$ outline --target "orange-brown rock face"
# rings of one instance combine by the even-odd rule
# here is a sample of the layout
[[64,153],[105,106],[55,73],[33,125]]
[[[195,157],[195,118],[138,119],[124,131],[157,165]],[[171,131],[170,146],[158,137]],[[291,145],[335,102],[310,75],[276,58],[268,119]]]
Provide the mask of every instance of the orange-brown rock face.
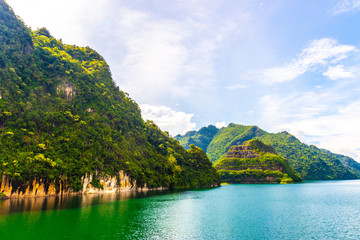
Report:
[[47,196],[51,196],[60,193],[60,187],[61,183],[60,182],[56,188],[55,182],[50,182],[40,178],[34,179],[33,181],[29,182],[24,185],[21,185],[15,181],[10,179],[10,177],[3,175],[1,181],[0,192],[4,193],[6,196],[11,197],[24,197]]
[[102,188],[98,188],[91,185],[92,179],[93,181],[93,176],[91,175],[86,174],[82,179],[83,188],[82,191],[83,194],[104,193],[113,193],[118,192],[131,191],[136,189],[136,182],[131,182],[129,176],[122,171],[120,171],[117,175],[112,177],[110,176],[102,176],[96,177],[99,179],[100,183],[102,186]]
[[[50,182],[40,178],[34,180],[23,185],[18,184],[16,181],[10,179],[10,177],[3,175],[1,181],[0,192],[11,198],[22,197],[52,196],[59,194],[67,194],[74,193],[72,189],[67,187],[63,180],[56,183],[54,181],[50,181]],[[131,181],[129,176],[121,170],[116,176],[96,176],[102,186],[102,188],[95,187],[91,185],[93,179],[93,175],[87,174],[82,178],[82,184],[83,186],[82,191],[75,193],[79,194],[110,193],[131,191],[136,190],[142,190],[136,188],[136,181]]]

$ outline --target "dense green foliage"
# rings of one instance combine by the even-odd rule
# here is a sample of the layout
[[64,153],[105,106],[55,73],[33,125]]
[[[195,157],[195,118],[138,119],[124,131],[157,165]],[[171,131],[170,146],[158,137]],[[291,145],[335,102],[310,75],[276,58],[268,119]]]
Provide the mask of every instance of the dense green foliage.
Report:
[[108,65],[98,53],[88,47],[80,47],[63,44],[61,40],[55,40],[45,28],[32,32],[16,17],[4,1],[0,1],[0,173],[9,176],[20,185],[37,178],[41,178],[56,182],[63,181],[75,191],[81,189],[81,177],[87,173],[92,174],[96,173],[114,175],[122,169],[137,181],[137,186],[161,187],[196,187],[216,184],[219,179],[218,175],[205,154],[201,154],[202,150],[194,147],[187,151],[150,121],[145,123],[141,117],[141,113],[137,104],[115,86]]
[[[247,146],[252,149],[251,151],[259,155],[256,157],[227,157],[219,160],[215,166],[219,171],[222,181],[232,183],[282,183],[301,182],[301,178],[290,168],[288,161],[284,158],[276,154],[274,150],[271,146],[265,144],[258,140],[251,140],[244,143],[243,146]],[[250,150],[234,150],[234,146],[228,151],[235,151],[240,152],[244,151],[248,152]]]
[[229,126],[218,131],[218,132],[213,139],[209,145],[207,153],[211,161],[215,161],[219,159],[224,157],[226,153],[230,148],[232,146],[236,145],[240,145],[246,141],[254,139],[254,136],[258,136],[266,133],[260,129],[256,127],[231,124]]
[[[242,143],[251,139],[258,139],[267,144],[272,145],[278,154],[288,160],[290,165],[303,179],[311,180],[351,179],[358,178],[353,172],[349,171],[351,169],[341,163],[341,157],[323,151],[312,145],[308,145],[301,142],[296,138],[287,132],[283,132],[274,134],[262,130],[256,126],[247,126],[235,124],[229,124],[226,128],[222,128],[216,133],[211,141],[206,148],[206,153],[211,161],[215,162],[220,159],[224,158],[231,146],[243,144]],[[176,137],[185,147],[188,143],[181,140],[181,136]]]
[[265,144],[261,141],[256,139],[253,139],[246,142],[245,145],[248,146],[258,153],[268,153],[277,154],[275,150],[271,145],[267,145]]
[[321,149],[324,153],[329,154],[333,156],[334,156],[341,161],[341,162],[345,167],[348,170],[354,174],[358,177],[360,178],[360,163],[359,163],[353,159],[347,156],[345,156],[340,154],[336,154],[324,149]]

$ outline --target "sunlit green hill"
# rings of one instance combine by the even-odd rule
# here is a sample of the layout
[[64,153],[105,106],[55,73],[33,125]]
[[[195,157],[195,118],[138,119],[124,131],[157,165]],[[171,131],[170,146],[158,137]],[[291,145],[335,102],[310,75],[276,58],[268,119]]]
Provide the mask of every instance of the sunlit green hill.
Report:
[[288,161],[284,158],[278,155],[274,149],[270,145],[266,145],[259,140],[254,139],[244,142],[242,145],[232,146],[227,153],[225,158],[218,160],[215,167],[220,173],[222,181],[229,183],[288,183],[301,182],[301,178],[290,168]]
[[114,84],[109,67],[103,58],[91,48],[68,45],[52,37],[48,30],[44,28],[32,31],[23,24],[4,1],[0,0],[0,174],[11,178],[16,187],[21,187],[34,179],[43,179],[54,182],[62,182],[71,189],[76,191],[81,189],[81,178],[86,174],[94,175],[93,185],[96,185],[96,177],[103,175],[114,175],[123,169],[138,186],[159,187],[195,187],[213,185],[219,183],[219,176],[201,149],[194,147],[187,151],[173,139],[163,132],[153,122],[144,122],[138,105]]

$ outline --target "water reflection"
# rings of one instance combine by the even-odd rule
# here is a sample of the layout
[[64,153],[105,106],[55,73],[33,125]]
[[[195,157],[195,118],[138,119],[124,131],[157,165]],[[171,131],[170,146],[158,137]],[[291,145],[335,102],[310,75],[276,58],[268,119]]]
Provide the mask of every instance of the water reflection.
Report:
[[[0,202],[0,210],[7,215],[0,215],[0,239],[46,240],[51,239],[118,239],[122,240],[131,239],[286,239],[360,239],[360,180],[358,181],[326,182],[284,185],[229,185],[214,189],[197,191],[187,191],[167,194],[169,192],[139,194],[133,193],[101,195],[73,196],[53,198],[14,199]],[[25,213],[10,214],[18,211]],[[64,210],[56,209],[71,208]]]
[[97,195],[96,194],[80,195],[70,195],[58,196],[46,197],[24,198],[16,198],[4,200],[0,200],[0,215],[5,215],[22,212],[46,211],[49,210],[57,210],[73,208],[82,208],[102,204],[104,203],[130,199],[133,198],[139,198],[152,196],[161,194],[165,194],[168,192],[151,191],[153,192],[129,192],[113,193]]

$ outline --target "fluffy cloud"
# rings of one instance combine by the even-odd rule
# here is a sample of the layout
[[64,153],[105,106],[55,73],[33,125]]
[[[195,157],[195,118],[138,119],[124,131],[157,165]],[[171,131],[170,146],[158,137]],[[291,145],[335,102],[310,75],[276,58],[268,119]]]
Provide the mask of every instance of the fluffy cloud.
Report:
[[63,39],[65,43],[81,45],[82,46],[90,45],[90,41],[87,37],[87,31],[94,30],[83,25],[87,22],[87,26],[106,17],[106,12],[105,10],[111,0],[104,0],[100,1],[94,0],[65,0],[59,1],[37,0],[27,1],[29,0],[7,0],[7,3],[14,9],[15,13],[23,19],[27,25],[35,29],[43,27],[47,28],[54,37]]
[[360,100],[354,102],[346,100],[346,96],[338,93],[336,89],[331,90],[327,89],[326,92],[310,92],[303,95],[281,97],[274,95],[268,95],[263,97],[260,101],[263,110],[261,123],[258,125],[265,126],[276,132],[286,130],[293,134],[308,144],[314,144],[321,148],[329,149],[333,152],[351,156],[360,162],[360,150],[358,144],[360,141],[360,129],[356,127],[360,118]]
[[182,112],[177,112],[168,107],[164,106],[153,106],[144,104],[140,106],[142,113],[142,117],[146,120],[151,120],[155,122],[163,131],[169,131],[170,135],[174,136],[178,134],[183,134],[194,129],[196,126],[196,124],[190,121],[194,115]]
[[329,149],[336,153],[339,153],[353,157],[358,161],[360,161],[360,151],[358,143],[360,142],[360,130],[357,126],[360,118],[360,101],[358,101],[337,109],[335,113],[327,116],[323,116],[315,118],[304,119],[299,121],[294,121],[281,125],[280,127],[295,133],[301,130],[304,134],[303,140],[317,143],[318,147]]
[[337,15],[352,11],[359,11],[360,9],[360,0],[342,0],[337,3],[337,4],[332,10],[332,15]]
[[323,74],[323,75],[328,77],[332,80],[334,80],[346,78],[353,78],[356,76],[355,73],[357,71],[355,67],[347,68],[346,68],[342,65],[339,65],[335,66],[329,66],[328,70],[324,73]]
[[215,126],[219,129],[220,129],[227,126],[226,122],[224,121],[220,122],[215,123]]
[[317,67],[330,64],[334,64],[342,60],[347,58],[351,53],[359,51],[353,46],[340,44],[335,40],[330,38],[323,38],[316,40],[312,41],[298,56],[289,63],[282,67],[271,68],[263,70],[259,76],[256,76],[263,81],[269,84],[285,82],[290,81],[294,79],[308,71],[310,71]]

